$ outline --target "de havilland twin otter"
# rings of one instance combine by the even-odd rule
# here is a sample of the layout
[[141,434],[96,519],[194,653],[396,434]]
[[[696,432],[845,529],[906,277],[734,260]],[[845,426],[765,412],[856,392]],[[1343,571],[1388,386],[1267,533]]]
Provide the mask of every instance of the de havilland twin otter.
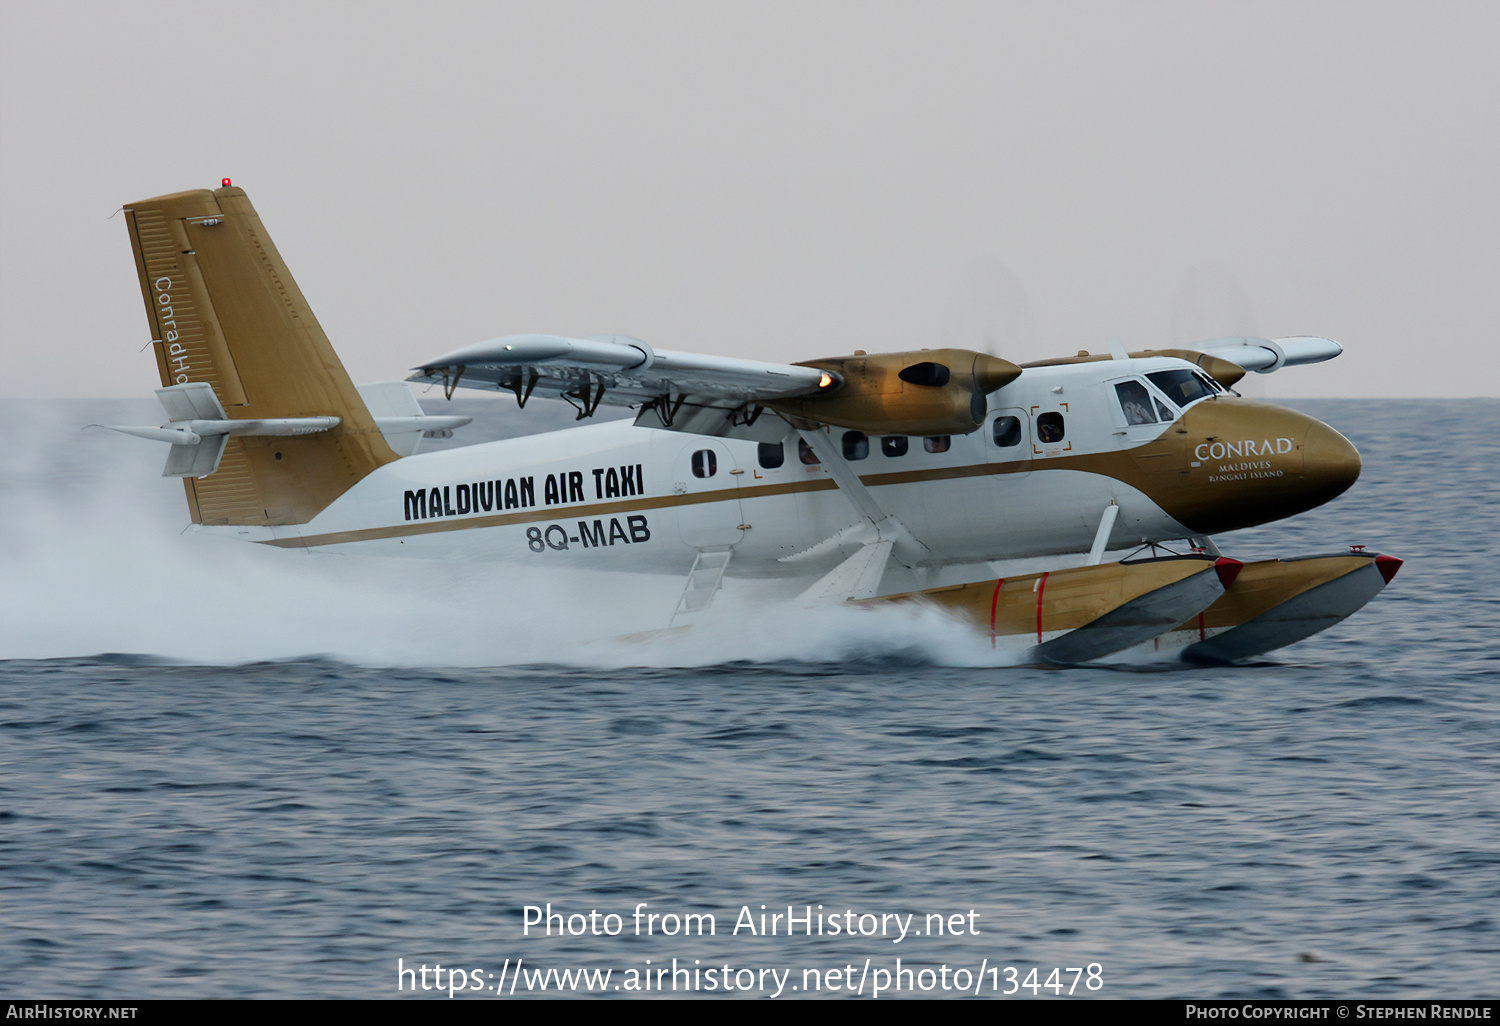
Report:
[[[1222,556],[1210,536],[1291,516],[1331,500],[1357,480],[1361,459],[1333,428],[1300,413],[1243,399],[1230,389],[1246,373],[1332,359],[1341,347],[1323,338],[1221,338],[1183,349],[1079,355],[1023,365],[960,348],[846,355],[787,365],[659,350],[636,338],[517,335],[471,345],[424,362],[410,381],[513,391],[521,407],[533,396],[564,398],[587,420],[604,404],[633,408],[636,419],[419,454],[421,437],[445,435],[468,418],[425,415],[405,382],[353,385],[243,191],[225,180],[222,189],[180,192],[127,205],[125,211],[161,378],[166,425],[115,429],[171,444],[164,475],[183,478],[192,519],[201,529],[282,548],[527,561],[679,576],[684,586],[675,614],[663,609],[662,626],[692,621],[728,576],[800,578],[803,601],[935,605],[1042,662],[1072,664],[1134,649],[1217,663],[1250,657],[1301,640],[1355,612],[1390,581],[1402,561],[1363,550],[1245,563]],[[1004,566],[1041,557],[1052,570],[1006,574]]]

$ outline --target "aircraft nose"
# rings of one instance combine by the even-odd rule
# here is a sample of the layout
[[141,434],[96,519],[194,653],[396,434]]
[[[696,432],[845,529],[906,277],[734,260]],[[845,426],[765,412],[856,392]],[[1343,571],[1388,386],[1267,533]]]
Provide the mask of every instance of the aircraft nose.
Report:
[[[1157,491],[1173,507],[1162,506],[1182,524],[1206,534],[1254,526],[1310,510],[1345,492],[1357,479],[1362,466],[1358,452],[1348,440],[1331,427],[1303,413],[1244,400],[1220,399],[1195,405],[1184,416],[1179,433],[1168,432],[1158,447],[1142,446],[1136,452],[1144,483],[1172,485],[1184,480],[1172,472],[1187,476],[1188,487],[1175,494],[1163,488]],[[1173,464],[1174,453],[1181,466]]]
[[1338,432],[1324,423],[1318,422],[1310,427],[1304,451],[1304,480],[1319,493],[1315,504],[1326,502],[1347,490],[1357,479],[1361,470],[1361,459],[1353,444]]

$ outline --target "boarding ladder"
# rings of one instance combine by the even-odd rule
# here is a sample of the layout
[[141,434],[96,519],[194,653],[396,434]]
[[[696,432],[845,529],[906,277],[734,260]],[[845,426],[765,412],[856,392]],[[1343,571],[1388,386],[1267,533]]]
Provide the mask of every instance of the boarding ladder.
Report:
[[676,626],[678,619],[700,613],[708,608],[721,584],[723,576],[732,556],[732,549],[710,551],[700,550],[688,575],[684,590],[671,620],[671,625]]

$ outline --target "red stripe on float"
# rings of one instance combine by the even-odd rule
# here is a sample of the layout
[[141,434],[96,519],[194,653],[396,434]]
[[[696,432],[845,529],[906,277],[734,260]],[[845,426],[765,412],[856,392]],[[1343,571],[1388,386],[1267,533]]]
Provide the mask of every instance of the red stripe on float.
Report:
[[1002,578],[997,580],[992,598],[990,621],[990,638],[993,650],[996,646],[996,630],[995,626],[997,611],[998,596],[1005,579]]

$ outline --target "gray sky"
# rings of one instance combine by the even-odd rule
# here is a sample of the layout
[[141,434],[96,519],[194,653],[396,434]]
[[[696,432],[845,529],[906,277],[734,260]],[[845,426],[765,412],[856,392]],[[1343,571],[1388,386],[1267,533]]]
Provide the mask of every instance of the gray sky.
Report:
[[1101,348],[1112,334],[1136,349],[1221,334],[1327,335],[1347,347],[1336,362],[1276,373],[1264,390],[1275,396],[1500,395],[1495,327],[1500,318],[1500,3],[1359,3],[651,2],[336,3],[0,2],[0,395],[148,395],[158,383],[123,219],[109,215],[125,202],[232,179],[246,189],[356,381],[398,377],[419,361],[479,339],[522,332],[635,334],[660,347],[781,361],[994,340],[998,354],[1020,360]]

